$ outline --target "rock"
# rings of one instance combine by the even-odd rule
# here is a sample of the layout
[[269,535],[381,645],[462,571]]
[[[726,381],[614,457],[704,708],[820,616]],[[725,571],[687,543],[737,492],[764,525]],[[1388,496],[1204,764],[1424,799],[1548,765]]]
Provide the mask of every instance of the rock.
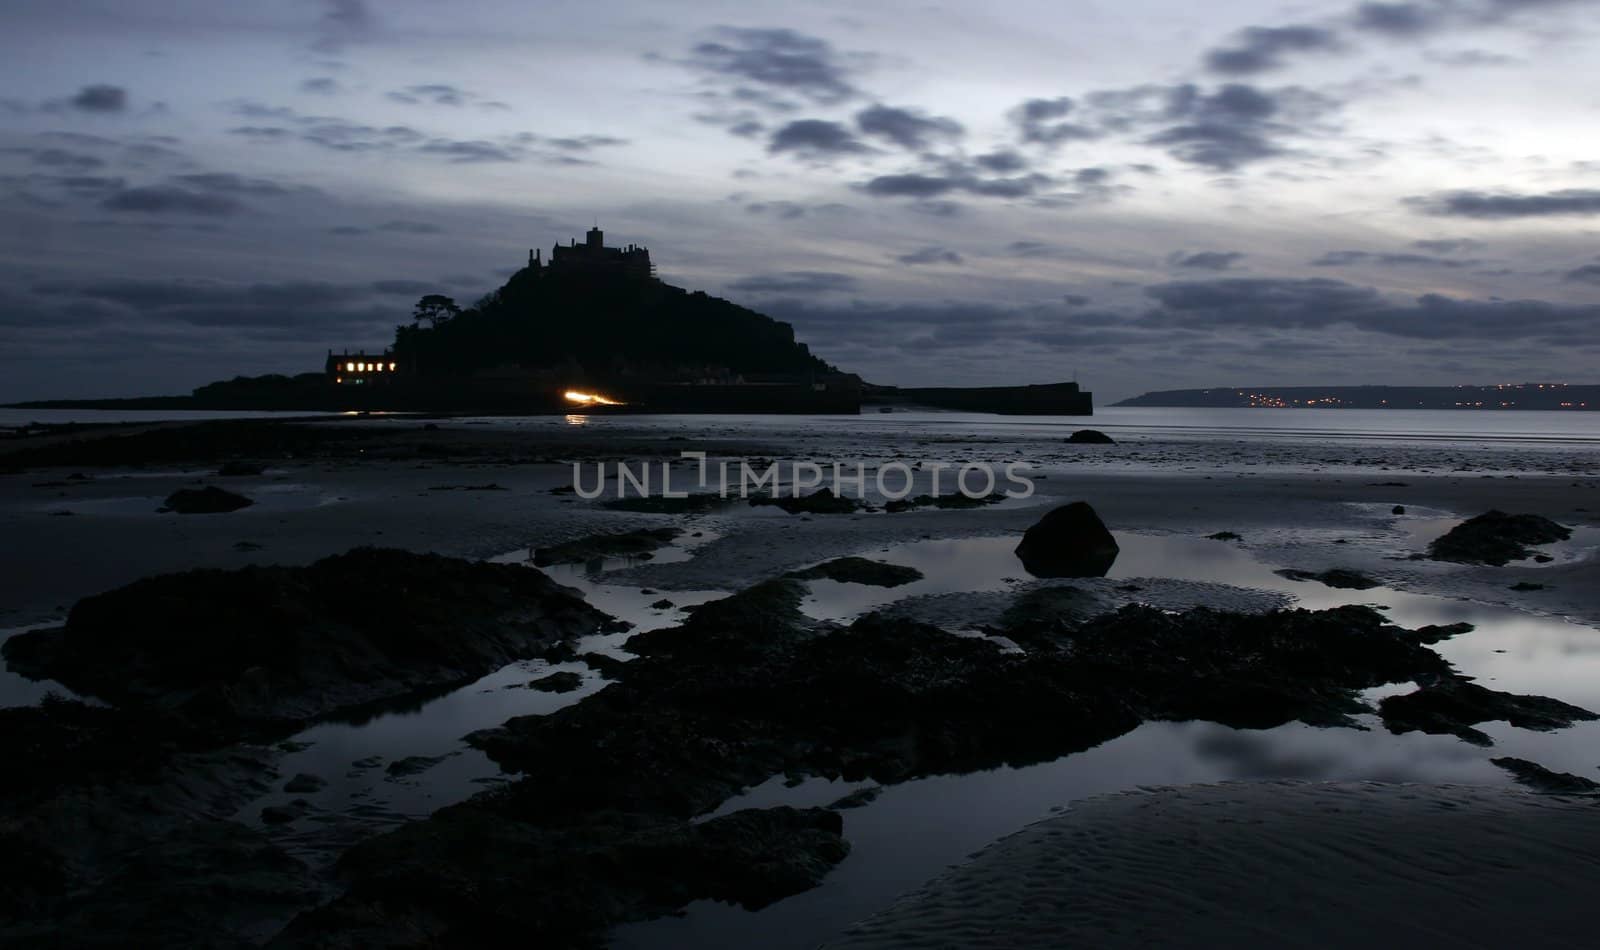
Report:
[[1546,590],[1545,584],[1523,581],[1512,585],[1508,589],[1517,592],[1528,592]]
[[200,489],[181,489],[169,495],[160,511],[184,514],[224,513],[232,512],[253,505],[253,501],[247,497],[213,486],[207,486]]
[[1544,517],[1531,514],[1510,515],[1495,509],[1461,523],[1429,545],[1429,557],[1435,560],[1503,566],[1512,560],[1526,559],[1534,554],[1526,545],[1551,543],[1570,539],[1571,533],[1569,529]]
[[1341,568],[1336,568],[1321,572],[1311,572],[1295,569],[1282,569],[1274,571],[1276,575],[1297,581],[1318,581],[1332,588],[1362,590],[1372,589],[1381,586],[1381,582],[1353,570]]
[[671,609],[676,605],[669,599],[663,598],[653,602],[649,605],[652,609],[659,610]]
[[335,713],[470,681],[516,660],[532,658],[558,641],[594,632],[604,617],[575,593],[530,568],[363,547],[301,567],[253,566],[235,570],[205,569],[153,577],[77,602],[63,627],[17,634],[0,646],[12,670],[35,679],[55,679],[74,691],[130,709],[163,710],[202,731],[230,737],[286,731]]
[[1555,772],[1530,761],[1513,757],[1499,757],[1491,759],[1491,763],[1511,773],[1517,782],[1541,792],[1556,794],[1590,794],[1600,791],[1600,783],[1573,774]]
[[888,500],[883,507],[886,512],[895,513],[929,507],[945,510],[962,510],[979,508],[1004,501],[1007,497],[1004,492],[996,491],[988,495],[975,497],[960,492],[935,496],[923,493],[910,498]]
[[352,766],[357,769],[370,769],[380,765],[383,761],[383,756],[379,755],[374,755],[353,761]]
[[1242,540],[1242,536],[1232,531],[1226,530],[1207,535],[1207,539],[1221,541],[1233,541]]
[[265,464],[235,460],[226,461],[215,473],[221,477],[231,477],[258,476],[263,474],[266,468]]
[[752,496],[747,503],[752,506],[775,506],[791,514],[842,514],[856,512],[862,505],[858,499],[835,495],[830,488],[824,487],[813,493],[798,497]]
[[1425,644],[1432,644],[1475,630],[1474,625],[1465,621],[1452,624],[1444,625],[1429,625],[1415,629],[1412,633],[1418,641]]
[[535,679],[526,684],[528,688],[547,692],[564,693],[578,690],[583,684],[583,677],[578,673],[570,671],[559,671],[540,678]]
[[1076,501],[1053,510],[1026,531],[1015,552],[1028,572],[1038,577],[1090,577],[1105,576],[1120,551],[1115,539],[1091,507],[1086,502]]
[[392,778],[402,778],[415,776],[434,767],[459,753],[455,751],[437,756],[409,756],[390,762],[384,771]]
[[1391,510],[1391,514],[1396,515],[1403,515],[1407,513],[1407,508],[1403,505],[1395,505]]
[[1074,432],[1065,440],[1068,444],[1115,444],[1115,440],[1104,433],[1094,429],[1082,429]]
[[564,543],[536,549],[533,560],[537,566],[588,562],[608,558],[650,558],[656,549],[669,544],[680,534],[679,528],[665,528],[643,529],[622,533],[595,535]]
[[844,810],[862,807],[876,800],[881,794],[883,790],[882,786],[872,785],[857,789],[841,797],[826,807],[832,810]]
[[307,773],[298,773],[283,786],[283,791],[292,794],[308,794],[318,792],[327,785],[326,781],[318,776]]
[[828,579],[843,583],[854,583],[872,586],[895,587],[922,579],[923,573],[914,567],[890,564],[861,557],[850,556],[838,558],[801,570],[790,572],[787,576],[801,580]]
[[1550,698],[1512,694],[1488,689],[1458,676],[1449,676],[1431,682],[1412,693],[1384,698],[1379,704],[1379,713],[1389,731],[1398,734],[1414,731],[1453,735],[1473,744],[1485,746],[1493,744],[1488,735],[1471,727],[1483,722],[1504,721],[1515,727],[1539,731],[1549,731],[1570,726],[1575,722],[1600,719],[1594,712]]

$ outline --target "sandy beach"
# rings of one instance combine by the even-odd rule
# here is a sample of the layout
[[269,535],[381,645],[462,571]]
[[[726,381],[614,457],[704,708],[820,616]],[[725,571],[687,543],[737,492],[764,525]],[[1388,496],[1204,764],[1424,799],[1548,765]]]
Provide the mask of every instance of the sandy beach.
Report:
[[[542,569],[622,625],[575,639],[560,651],[432,675],[465,679],[390,711],[305,719],[273,745],[231,737],[239,764],[220,771],[198,759],[145,798],[182,802],[197,782],[226,827],[302,862],[265,909],[247,901],[253,943],[321,947],[335,937],[403,947],[407,927],[460,927],[428,917],[374,931],[366,889],[410,887],[451,855],[420,856],[479,820],[556,848],[527,816],[563,813],[565,799],[528,778],[565,755],[588,783],[609,760],[582,765],[585,731],[692,734],[696,704],[734,700],[691,693],[636,712],[625,697],[680,694],[744,675],[777,698],[813,673],[777,644],[746,672],[717,638],[769,614],[787,637],[964,635],[951,670],[979,677],[926,707],[949,740],[910,756],[890,737],[818,740],[790,725],[681,786],[688,800],[665,809],[680,830],[719,820],[788,856],[797,870],[758,896],[720,889],[670,891],[596,924],[615,948],[1144,945],[1347,945],[1372,938],[1492,946],[1538,925],[1539,946],[1571,946],[1581,931],[1574,886],[1596,880],[1591,804],[1520,789],[1496,757],[1512,756],[1562,774],[1598,779],[1590,753],[1600,727],[1576,714],[1600,707],[1590,640],[1600,619],[1600,486],[1586,442],[1327,437],[1312,433],[1189,433],[1110,426],[1116,445],[1067,444],[1073,426],[902,414],[850,425],[717,419],[351,420],[105,429],[9,440],[0,447],[1,623],[12,631],[60,623],[75,602],[156,574],[270,564],[298,570],[361,545],[520,566],[565,544],[664,530],[651,556],[581,558]],[[1408,651],[1393,675],[1328,658],[1327,700],[1271,699],[1270,712],[1218,703],[1256,661],[1219,655],[1224,677],[1174,706],[1154,696],[1131,718],[1076,685],[1083,734],[1055,736],[1036,721],[997,730],[939,710],[1008,699],[982,692],[989,652],[1021,662],[1060,649],[1059,631],[1127,608],[1190,619],[1198,607],[1244,618],[1290,608],[1362,611]],[[734,499],[661,512],[616,505],[614,465],[673,465],[673,486],[708,491],[688,450],[719,460],[862,462],[867,473],[898,461],[928,493],[935,464],[1028,462],[1033,495],[982,504],[891,511],[874,491],[849,512],[793,512]],[[1090,503],[1121,546],[1104,577],[1031,577],[1011,551],[1044,513],[1078,500]],[[1491,508],[1552,518],[1572,535],[1504,566],[1428,560],[1429,542]],[[1389,703],[1441,678],[1484,686],[1484,710],[1432,718]],[[173,492],[213,485],[253,501],[224,515],[159,512]],[[790,573],[853,556],[903,572],[903,579],[815,575],[790,592]],[[675,760],[652,740],[606,753],[670,779]],[[0,677],[7,705],[36,703],[55,684]],[[613,467],[607,494],[589,501],[571,492],[576,462],[581,485],[603,463]],[[1106,675],[1120,676],[1172,651],[1159,640]],[[705,656],[672,652],[701,636],[721,645]],[[1316,579],[1333,570],[1359,579],[1355,588]],[[50,823],[82,821],[77,805],[50,814]],[[556,675],[562,692],[520,687]],[[779,707],[734,711],[779,722]],[[1458,906],[1459,912],[1418,916],[1416,906]],[[345,893],[335,863],[362,882]]]

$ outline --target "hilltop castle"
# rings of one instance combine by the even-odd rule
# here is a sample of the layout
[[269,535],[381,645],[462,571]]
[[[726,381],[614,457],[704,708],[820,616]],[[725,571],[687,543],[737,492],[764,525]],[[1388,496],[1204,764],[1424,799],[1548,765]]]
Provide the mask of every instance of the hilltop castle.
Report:
[[536,277],[548,272],[562,275],[607,279],[655,280],[655,269],[646,248],[631,244],[618,249],[604,246],[602,230],[596,226],[587,231],[585,242],[580,245],[574,238],[568,246],[553,245],[548,263],[542,262],[538,250],[529,250],[528,268]]

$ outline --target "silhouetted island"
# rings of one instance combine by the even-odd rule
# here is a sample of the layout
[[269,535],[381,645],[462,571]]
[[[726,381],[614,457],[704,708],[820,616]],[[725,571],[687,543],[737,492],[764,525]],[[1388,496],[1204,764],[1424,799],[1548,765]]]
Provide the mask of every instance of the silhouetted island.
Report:
[[1600,386],[1559,383],[1520,383],[1516,384],[1442,386],[1377,386],[1225,387],[1151,392],[1118,402],[1116,406],[1149,407],[1413,409],[1494,410],[1545,410],[1578,411],[1600,409]]
[[17,404],[23,408],[118,408],[123,409],[477,411],[532,413],[561,411],[857,413],[863,403],[1011,413],[1092,414],[1092,397],[1073,382],[1020,386],[964,388],[905,388],[871,385],[813,355],[788,324],[718,297],[668,284],[657,277],[648,249],[637,245],[607,247],[600,227],[589,229],[584,241],[552,246],[548,260],[536,249],[506,284],[464,309],[442,294],[425,294],[385,349],[328,351],[321,372],[236,378],[197,387],[191,395],[109,400],[61,400]]

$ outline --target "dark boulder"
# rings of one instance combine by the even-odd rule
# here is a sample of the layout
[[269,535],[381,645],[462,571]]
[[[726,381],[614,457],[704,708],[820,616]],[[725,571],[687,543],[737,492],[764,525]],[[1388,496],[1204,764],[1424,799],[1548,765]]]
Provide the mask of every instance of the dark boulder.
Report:
[[213,486],[208,486],[198,489],[181,489],[169,495],[160,511],[184,514],[229,513],[249,506],[254,503],[250,498]]
[[1586,778],[1568,773],[1556,772],[1530,761],[1513,757],[1500,757],[1491,759],[1491,763],[1511,773],[1517,782],[1537,791],[1553,794],[1593,794],[1600,791],[1600,783]]
[[789,576],[800,580],[823,579],[881,587],[895,587],[922,579],[923,573],[914,567],[891,564],[860,557],[851,556],[838,558],[801,570],[790,572]]
[[1460,677],[1451,676],[1430,682],[1412,693],[1384,698],[1379,705],[1380,716],[1391,733],[1400,734],[1416,731],[1437,735],[1453,735],[1473,744],[1487,746],[1493,743],[1488,735],[1472,727],[1483,722],[1504,721],[1515,727],[1538,731],[1549,731],[1570,726],[1575,722],[1600,719],[1591,711],[1547,697],[1513,694],[1489,689]]
[[1381,586],[1381,582],[1353,570],[1342,568],[1336,568],[1321,572],[1313,572],[1296,569],[1282,569],[1273,572],[1277,575],[1296,581],[1318,581],[1329,587],[1341,589],[1366,590]]
[[540,691],[559,693],[564,693],[578,690],[583,684],[583,678],[579,673],[568,671],[559,671],[531,681],[526,684],[528,688]]
[[1120,551],[1115,539],[1092,508],[1086,502],[1078,501],[1054,509],[1026,531],[1015,552],[1028,572],[1038,577],[1092,577],[1105,576]]
[[1084,429],[1073,432],[1065,441],[1071,444],[1115,444],[1115,440],[1101,431],[1090,429]]
[[1549,519],[1533,514],[1510,515],[1495,509],[1461,523],[1430,544],[1428,554],[1434,560],[1502,566],[1513,560],[1526,559],[1534,554],[1527,545],[1545,544],[1570,539],[1571,533],[1569,529]]

